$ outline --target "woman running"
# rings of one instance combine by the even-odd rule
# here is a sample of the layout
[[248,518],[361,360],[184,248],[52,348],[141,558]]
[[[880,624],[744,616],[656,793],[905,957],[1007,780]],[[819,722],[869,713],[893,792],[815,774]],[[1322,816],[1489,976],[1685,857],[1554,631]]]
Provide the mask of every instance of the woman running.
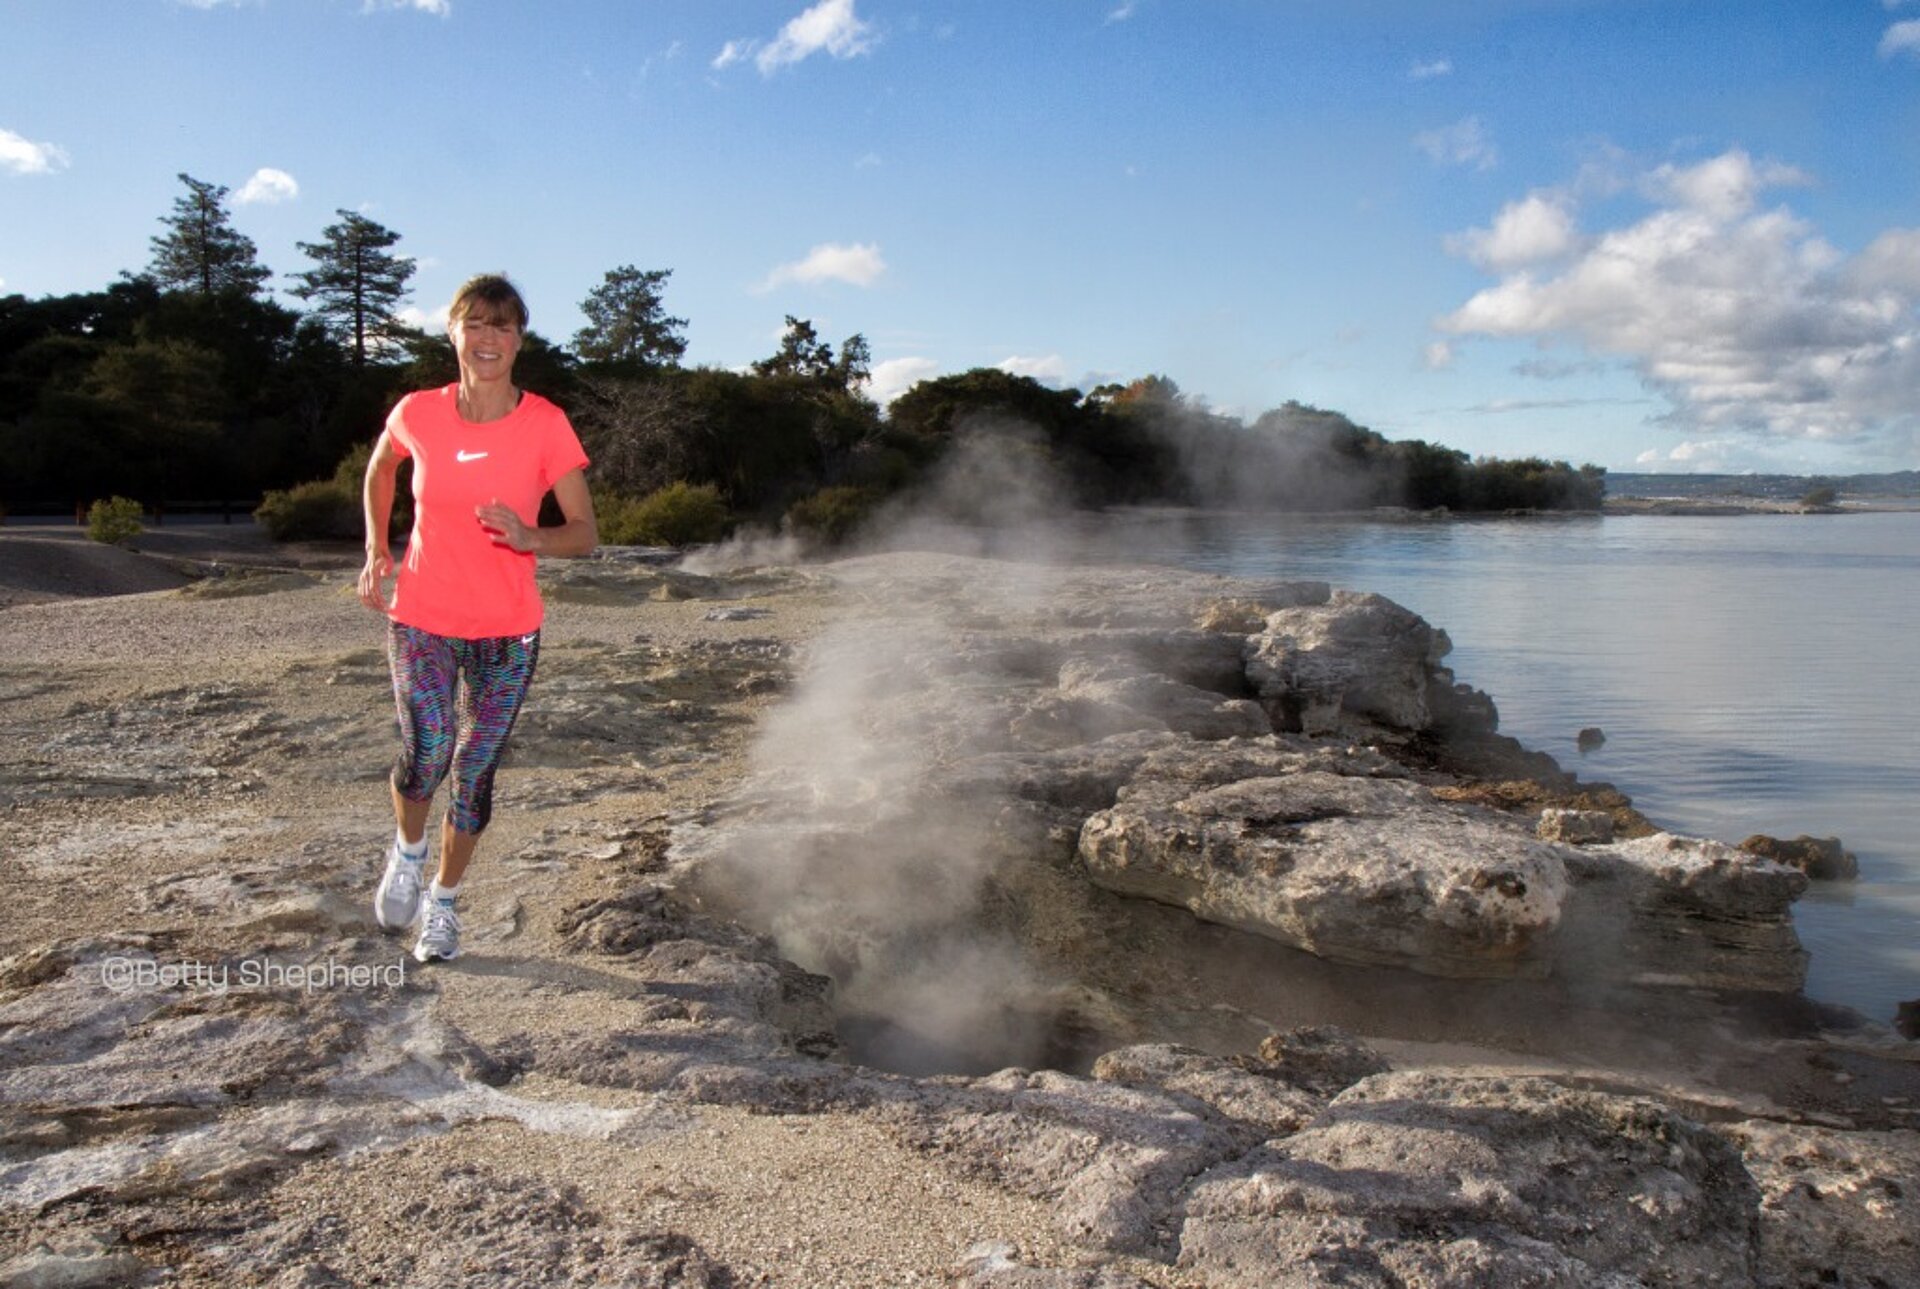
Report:
[[[422,963],[453,959],[458,952],[457,890],[490,817],[494,775],[535,670],[544,610],[535,582],[536,556],[580,556],[597,546],[597,526],[583,470],[589,461],[565,414],[550,401],[513,385],[512,373],[530,315],[517,289],[504,276],[480,275],[463,284],[451,303],[448,330],[460,365],[458,383],[408,395],[394,408],[374,448],[364,482],[367,557],[357,585],[361,601],[389,616],[389,652],[402,744],[391,778],[396,833],[374,901],[376,921],[391,932],[422,924],[413,955]],[[388,539],[398,465],[411,458],[414,520],[403,563],[395,572]],[[423,890],[428,816],[433,793],[451,776],[436,877]],[[558,526],[538,527],[540,502],[551,489],[566,521]],[[389,573],[396,575],[390,601],[382,591]]]

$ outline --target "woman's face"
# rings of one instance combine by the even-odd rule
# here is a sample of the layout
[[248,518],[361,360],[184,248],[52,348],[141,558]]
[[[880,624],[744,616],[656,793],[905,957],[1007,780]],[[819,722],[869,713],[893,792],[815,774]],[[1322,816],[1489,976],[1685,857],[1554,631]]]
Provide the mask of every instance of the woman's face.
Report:
[[480,379],[508,379],[522,342],[522,331],[511,316],[477,309],[449,323],[449,333],[463,374]]

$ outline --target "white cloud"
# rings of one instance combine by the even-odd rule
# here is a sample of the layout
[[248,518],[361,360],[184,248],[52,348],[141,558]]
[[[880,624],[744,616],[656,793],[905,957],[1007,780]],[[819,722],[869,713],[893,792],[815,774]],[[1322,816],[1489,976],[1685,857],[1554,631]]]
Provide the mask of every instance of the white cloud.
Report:
[[814,247],[803,259],[776,267],[759,289],[765,291],[792,282],[812,285],[837,280],[860,287],[871,286],[887,268],[877,244],[823,244]]
[[1747,153],[1737,147],[1722,155],[1691,167],[1661,166],[1645,177],[1640,187],[1651,199],[1700,211],[1721,221],[1743,215],[1752,208],[1760,191],[1767,187],[1811,185],[1811,178],[1798,169],[1775,162],[1755,163]]
[[[637,73],[637,80],[646,81],[656,68],[678,60],[684,51],[684,42],[675,39],[665,49],[644,58]],[[590,81],[597,82],[598,78],[590,70],[587,74]]]
[[1543,358],[1533,358],[1515,364],[1512,370],[1515,374],[1541,380],[1562,380],[1580,376],[1604,374],[1608,369],[1607,364],[1593,360],[1571,361]]
[[1559,258],[1574,249],[1579,238],[1565,197],[1538,191],[1501,209],[1490,228],[1473,230],[1447,238],[1447,249],[1483,268],[1504,272]]
[[878,153],[869,151],[856,160],[855,168],[862,169],[879,167],[883,165],[883,160]]
[[1920,228],[1890,230],[1880,235],[1854,260],[1849,269],[1850,280],[1859,289],[1869,289],[1876,284],[1920,298]]
[[1410,79],[1421,80],[1451,75],[1453,67],[1448,58],[1440,58],[1427,62],[1414,64],[1409,71]]
[[417,329],[432,334],[444,331],[448,323],[450,311],[450,304],[443,304],[430,311],[411,305],[402,307],[395,316],[402,322]]
[[817,53],[824,52],[836,59],[845,60],[869,53],[879,40],[872,26],[860,20],[855,12],[853,0],[821,0],[789,21],[770,44],[758,47],[758,42],[730,42],[714,65],[720,68],[745,56],[750,48],[758,48],[753,59],[763,75],[770,75],[782,67],[798,63]]
[[275,168],[263,167],[255,172],[235,195],[235,201],[240,204],[275,204],[295,198],[299,193],[299,187],[296,180],[286,172]]
[[380,9],[408,9],[444,17],[449,16],[451,12],[451,0],[364,0],[362,12],[373,12]]
[[1920,18],[1894,23],[1884,33],[1877,50],[1882,58],[1889,58],[1902,53],[1920,58]]
[[1425,346],[1422,356],[1422,364],[1427,370],[1434,371],[1446,370],[1453,365],[1455,355],[1452,345],[1445,341],[1435,341]]
[[1011,356],[996,365],[998,369],[1012,375],[1028,377],[1042,384],[1057,388],[1065,383],[1067,372],[1065,360],[1057,353],[1038,357]]
[[1105,20],[1107,24],[1112,24],[1126,21],[1132,17],[1138,6],[1138,0],[1124,0],[1108,12]]
[[[1534,261],[1487,256],[1485,263],[1500,279],[1436,323],[1444,334],[1574,341],[1595,357],[1623,360],[1673,407],[1668,419],[1697,431],[1757,431],[1787,439],[1844,439],[1909,432],[1920,423],[1920,229],[1891,229],[1850,260],[1785,208],[1758,210],[1757,195],[1767,187],[1806,182],[1802,173],[1784,165],[1757,165],[1736,149],[1690,169],[1665,166],[1642,177],[1641,191],[1661,203],[1637,221],[1587,238],[1550,272]],[[1459,238],[1462,254],[1487,244]]]
[[750,56],[758,42],[747,40],[730,40],[724,45],[719,53],[712,61],[710,65],[715,70],[723,69]]
[[1749,439],[1729,438],[1687,440],[1669,448],[1650,448],[1638,454],[1634,463],[1652,473],[1683,473],[1734,474],[1761,472],[1792,472],[1806,463],[1794,461],[1791,455],[1768,451],[1768,446]]
[[65,150],[54,144],[32,141],[8,129],[0,128],[0,169],[19,175],[44,174],[69,166],[69,159]]
[[1468,117],[1449,126],[1415,135],[1413,143],[1437,164],[1468,165],[1480,170],[1492,169],[1497,163],[1498,155],[1479,117]]
[[886,360],[872,366],[867,393],[878,404],[885,406],[919,382],[934,377],[939,371],[939,364],[932,359],[921,357],[905,357]]

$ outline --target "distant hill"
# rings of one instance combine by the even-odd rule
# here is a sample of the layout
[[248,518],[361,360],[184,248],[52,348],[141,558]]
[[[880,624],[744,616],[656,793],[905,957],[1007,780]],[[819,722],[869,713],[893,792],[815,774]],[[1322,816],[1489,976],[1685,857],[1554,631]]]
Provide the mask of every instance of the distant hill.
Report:
[[1849,475],[1691,474],[1651,474],[1608,472],[1606,482],[1608,496],[1619,498],[1751,498],[1769,500],[1797,500],[1817,486],[1831,487],[1843,498],[1920,498],[1920,471],[1910,470],[1890,473]]

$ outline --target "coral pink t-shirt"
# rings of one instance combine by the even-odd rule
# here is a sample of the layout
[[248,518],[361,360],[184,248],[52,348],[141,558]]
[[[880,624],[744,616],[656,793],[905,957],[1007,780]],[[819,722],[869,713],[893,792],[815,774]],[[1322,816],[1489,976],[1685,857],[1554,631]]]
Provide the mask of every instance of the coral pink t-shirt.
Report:
[[466,422],[458,412],[458,384],[407,395],[389,416],[386,432],[398,455],[412,459],[413,526],[406,554],[398,569],[391,619],[445,637],[472,639],[528,634],[540,628],[544,610],[535,581],[536,557],[495,542],[474,514],[477,507],[498,498],[530,526],[536,524],[542,499],[560,477],[590,463],[565,413],[546,399],[524,390],[514,411],[494,422]]

